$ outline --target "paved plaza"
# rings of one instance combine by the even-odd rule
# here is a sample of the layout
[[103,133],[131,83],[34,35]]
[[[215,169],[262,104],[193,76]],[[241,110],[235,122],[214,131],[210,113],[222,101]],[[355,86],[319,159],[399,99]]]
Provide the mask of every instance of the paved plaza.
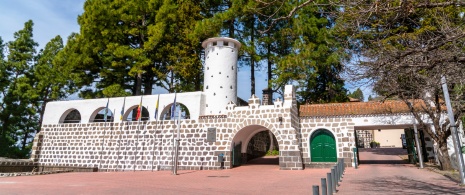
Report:
[[[0,178],[0,194],[144,194],[277,194],[281,195],[288,194],[312,194],[312,185],[319,185],[322,177],[325,177],[329,169],[309,169],[294,171],[287,171],[279,170],[276,158],[260,159],[243,166],[231,169],[221,170],[179,171],[179,175],[173,175],[168,171],[140,171],[84,173],[65,173],[45,175],[12,177]],[[407,164],[384,164],[375,162],[374,164],[361,164],[357,170],[352,167],[348,167],[336,194],[465,194],[465,188],[460,186],[455,182],[439,174]],[[395,149],[368,149],[360,153],[360,159],[380,162],[397,161],[399,157]]]

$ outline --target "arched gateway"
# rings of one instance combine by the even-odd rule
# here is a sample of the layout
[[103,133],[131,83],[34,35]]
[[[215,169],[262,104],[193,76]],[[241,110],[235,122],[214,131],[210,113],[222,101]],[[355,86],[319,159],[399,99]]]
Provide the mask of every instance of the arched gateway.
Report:
[[279,152],[279,144],[274,132],[276,132],[275,130],[271,130],[261,125],[250,125],[243,128],[236,133],[231,144],[232,151],[231,158],[232,166],[239,166],[255,158],[264,156],[269,151],[275,150]]

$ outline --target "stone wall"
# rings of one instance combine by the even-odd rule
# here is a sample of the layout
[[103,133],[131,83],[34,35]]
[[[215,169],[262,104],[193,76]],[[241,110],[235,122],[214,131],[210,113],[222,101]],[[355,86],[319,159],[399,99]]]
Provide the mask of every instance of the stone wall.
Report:
[[[173,168],[174,140],[177,133],[177,126],[174,121],[153,121],[131,122],[103,123],[44,124],[40,133],[35,136],[32,159],[40,165],[45,166],[77,167],[92,168],[96,167],[101,171],[146,170],[167,170]],[[203,116],[196,120],[182,120],[180,130],[180,148],[178,169],[198,170],[207,169],[221,169],[221,164],[218,160],[218,155],[223,154],[225,159],[224,168],[231,168],[231,153],[233,144],[239,142],[248,143],[248,138],[254,135],[247,131],[251,128],[253,130],[263,128],[271,131],[276,138],[280,153],[280,169],[287,170],[299,170],[303,168],[298,139],[299,135],[294,123],[297,116],[295,108],[291,108],[294,104],[287,106],[278,99],[273,105],[261,106],[259,99],[254,96],[249,100],[249,106],[240,107],[230,104],[226,115]],[[207,142],[207,128],[216,128],[216,142]],[[242,152],[246,154],[246,143]],[[246,136],[238,136],[239,131]]]
[[313,132],[319,129],[325,129],[331,132],[336,139],[337,153],[337,158],[344,158],[346,166],[351,166],[353,155],[352,148],[356,147],[355,143],[354,130],[355,123],[353,122],[351,118],[341,117],[326,118],[326,117],[306,117],[300,119],[300,131],[301,135],[302,151],[302,156],[304,164],[311,164],[310,143],[310,139]]

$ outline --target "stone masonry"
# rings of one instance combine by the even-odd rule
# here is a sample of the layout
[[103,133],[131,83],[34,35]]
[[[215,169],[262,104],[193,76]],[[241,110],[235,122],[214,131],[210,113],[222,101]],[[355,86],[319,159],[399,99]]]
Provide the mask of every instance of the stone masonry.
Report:
[[[109,123],[78,123],[56,124],[44,124],[41,131],[36,137],[33,148],[33,158],[38,164],[48,166],[79,167],[97,167],[101,170],[115,171],[128,170],[167,170],[173,167],[173,149],[177,126],[174,121],[169,120],[159,121],[133,122],[128,121]],[[237,107],[233,104],[228,105],[227,115],[209,115],[203,116],[196,120],[190,119],[182,120],[180,128],[180,142],[179,169],[201,170],[206,169],[219,169],[221,165],[218,161],[218,155],[222,152],[225,156],[224,166],[231,169],[231,153],[235,135],[246,127],[253,125],[262,127],[271,131],[277,139],[280,153],[280,168],[284,170],[298,170],[303,168],[297,130],[292,122],[296,120],[295,99],[294,88],[290,87],[285,93],[289,93],[283,103],[278,99],[273,105],[261,106],[257,97],[253,96],[249,101],[249,106],[243,107]],[[216,142],[206,142],[207,130],[211,127],[216,127]],[[282,123],[278,120],[282,116]]]

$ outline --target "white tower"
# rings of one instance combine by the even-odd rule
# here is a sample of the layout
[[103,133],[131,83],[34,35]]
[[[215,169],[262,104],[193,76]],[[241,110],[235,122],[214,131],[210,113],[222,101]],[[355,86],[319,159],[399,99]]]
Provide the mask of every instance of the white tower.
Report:
[[209,38],[202,43],[202,47],[205,48],[204,86],[204,92],[206,95],[205,114],[220,114],[225,112],[227,104],[231,101],[236,103],[237,99],[237,66],[238,52],[241,46],[241,43],[234,39],[222,37],[217,37],[215,38]]

